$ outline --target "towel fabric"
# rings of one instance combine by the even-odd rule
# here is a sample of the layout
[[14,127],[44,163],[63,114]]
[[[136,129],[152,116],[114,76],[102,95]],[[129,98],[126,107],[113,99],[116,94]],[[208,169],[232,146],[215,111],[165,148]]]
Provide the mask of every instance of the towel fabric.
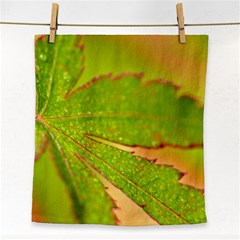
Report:
[[35,36],[36,88],[36,111],[34,179],[33,186],[32,221],[48,223],[68,223],[122,225],[150,225],[206,223],[204,196],[203,147],[203,118],[205,81],[207,61],[208,35],[188,35],[186,44],[180,44],[177,36],[159,35],[58,35],[54,44],[48,44],[48,35]]

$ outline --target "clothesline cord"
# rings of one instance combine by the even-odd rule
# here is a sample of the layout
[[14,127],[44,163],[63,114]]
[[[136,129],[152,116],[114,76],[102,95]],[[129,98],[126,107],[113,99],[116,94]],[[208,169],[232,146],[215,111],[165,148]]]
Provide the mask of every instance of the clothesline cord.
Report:
[[[63,24],[59,23],[58,26],[65,27],[176,27],[179,25],[177,24]],[[236,25],[240,25],[240,22],[227,22],[225,23],[202,23],[188,24],[184,24],[184,26],[188,27],[195,26],[219,26]],[[50,23],[40,23],[22,22],[0,22],[0,24],[7,25],[23,25],[42,26],[50,26]]]

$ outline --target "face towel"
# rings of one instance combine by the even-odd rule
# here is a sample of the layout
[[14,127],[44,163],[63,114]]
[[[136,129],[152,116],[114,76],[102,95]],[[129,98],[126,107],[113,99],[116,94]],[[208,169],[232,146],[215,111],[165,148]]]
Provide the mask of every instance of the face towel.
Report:
[[178,36],[168,35],[57,35],[55,44],[48,43],[48,35],[37,35],[35,39],[36,89],[35,155],[32,203],[32,222],[48,223],[101,224],[109,225],[132,226],[206,223],[204,192],[203,144],[203,123],[204,99],[208,45],[208,35],[186,35],[187,44],[179,44]]

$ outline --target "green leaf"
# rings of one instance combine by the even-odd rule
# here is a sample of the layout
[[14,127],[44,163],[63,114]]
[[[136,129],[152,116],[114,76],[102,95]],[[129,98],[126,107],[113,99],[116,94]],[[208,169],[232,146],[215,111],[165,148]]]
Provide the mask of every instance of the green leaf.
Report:
[[[192,187],[178,183],[183,174],[172,166],[157,165],[140,157],[134,156],[130,153],[116,147],[117,143],[128,146],[140,146],[151,148],[170,146],[184,148],[202,147],[202,126],[203,110],[198,101],[193,100],[195,96],[179,95],[180,87],[168,81],[164,81],[159,78],[144,80],[145,72],[137,71],[109,72],[104,71],[109,62],[109,58],[99,54],[98,48],[102,48],[101,42],[86,49],[87,38],[76,36],[58,36],[54,45],[48,44],[46,37],[42,36],[36,40],[37,113],[36,118],[36,149],[40,149],[44,141],[43,136],[51,142],[53,156],[62,175],[72,195],[72,202],[75,206],[77,217],[81,223],[91,223],[116,224],[116,218],[112,210],[116,205],[106,192],[99,175],[104,177],[123,192],[160,224],[177,224],[205,222],[204,199],[202,192]],[[93,57],[92,50],[97,54],[94,63],[98,62],[95,67],[97,70],[95,76],[93,65],[89,66]],[[87,67],[91,68],[91,72],[86,77]],[[103,70],[102,74],[98,74],[99,69]],[[119,59],[115,59],[116,65]],[[89,76],[88,81],[84,80]],[[39,174],[35,171],[35,176]]]
[[[59,176],[59,172],[56,164],[51,153],[50,143],[47,138],[47,142],[45,139],[45,147],[42,151],[37,153],[34,166],[35,178],[34,176],[33,189],[34,189],[33,194],[33,220],[48,221],[55,221],[56,223],[73,222],[71,223],[78,222],[76,211],[70,196],[69,190],[63,180]],[[48,182],[47,188],[42,182]],[[61,201],[58,200],[61,199]],[[61,209],[61,211],[58,210]]]

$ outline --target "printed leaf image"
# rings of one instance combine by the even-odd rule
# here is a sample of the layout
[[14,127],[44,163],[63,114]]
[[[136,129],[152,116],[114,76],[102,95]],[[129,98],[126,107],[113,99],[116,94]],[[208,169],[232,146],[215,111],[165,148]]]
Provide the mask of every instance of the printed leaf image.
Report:
[[[36,74],[36,147],[34,171],[32,218],[36,222],[128,225],[185,224],[206,222],[204,202],[203,163],[203,109],[206,63],[207,36],[188,36],[188,46],[179,44],[176,36],[68,36],[57,36],[55,44],[49,44],[47,36],[37,36],[35,42]],[[154,53],[153,49],[158,49],[157,39],[164,50]],[[182,65],[187,65],[186,72],[181,69]],[[178,64],[180,54],[183,62]],[[195,50],[195,54],[188,53]]]

